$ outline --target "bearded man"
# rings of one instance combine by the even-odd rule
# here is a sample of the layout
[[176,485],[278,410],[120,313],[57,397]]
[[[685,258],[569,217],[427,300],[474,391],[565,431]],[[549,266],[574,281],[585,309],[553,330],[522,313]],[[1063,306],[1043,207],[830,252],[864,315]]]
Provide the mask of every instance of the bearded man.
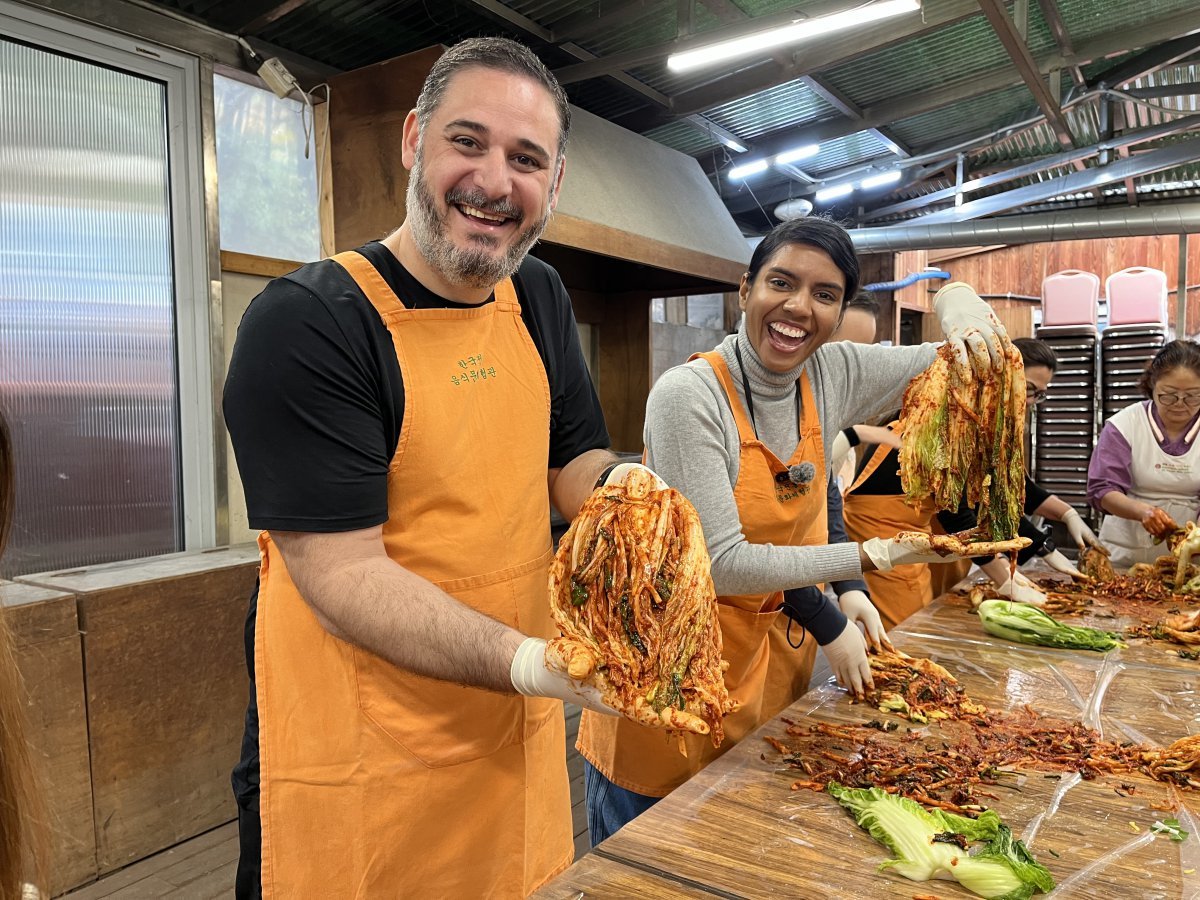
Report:
[[552,634],[547,595],[550,502],[568,519],[615,467],[602,414],[582,356],[569,298],[555,270],[528,255],[555,206],[563,176],[570,110],[562,88],[530,50],[508,40],[482,37],[451,47],[435,64],[403,129],[403,164],[411,170],[404,223],[384,239],[276,279],[251,303],[240,325],[225,388],[224,411],[263,559],[245,633],[253,683],[241,761],[233,774],[242,843],[237,896],[517,897],[530,893],[571,862],[572,842],[561,698],[604,710],[595,691],[545,667],[544,639]]

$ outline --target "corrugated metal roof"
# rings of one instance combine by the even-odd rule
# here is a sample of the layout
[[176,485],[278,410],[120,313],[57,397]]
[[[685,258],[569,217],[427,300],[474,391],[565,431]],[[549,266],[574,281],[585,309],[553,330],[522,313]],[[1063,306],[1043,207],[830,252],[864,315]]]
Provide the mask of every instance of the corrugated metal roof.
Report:
[[721,126],[747,139],[788,126],[837,115],[837,111],[815,93],[802,80],[795,80],[708,110],[704,115]]
[[1138,26],[1173,13],[1196,9],[1196,0],[1056,0],[1060,15],[1073,42],[1077,44],[1089,38],[1126,27]]
[[805,171],[816,175],[877,159],[883,162],[894,162],[897,158],[883,142],[872,132],[859,132],[839,139],[822,143],[820,153],[814,157],[801,163]]
[[1022,85],[1015,85],[936,110],[893,123],[890,127],[892,133],[918,151],[948,145],[954,139],[967,135],[984,134],[991,130],[1001,128],[1028,115],[1033,102],[1028,90]]
[[[829,69],[823,77],[860,107],[872,106],[886,100],[931,90],[1011,66],[1009,56],[985,18],[978,16],[948,26],[890,48],[867,54],[852,62]],[[1040,30],[1031,28],[1035,47],[1054,44],[1043,23]]]
[[645,132],[644,136],[689,155],[698,155],[715,147],[721,146],[720,142],[712,137],[699,126],[688,121],[676,121]]

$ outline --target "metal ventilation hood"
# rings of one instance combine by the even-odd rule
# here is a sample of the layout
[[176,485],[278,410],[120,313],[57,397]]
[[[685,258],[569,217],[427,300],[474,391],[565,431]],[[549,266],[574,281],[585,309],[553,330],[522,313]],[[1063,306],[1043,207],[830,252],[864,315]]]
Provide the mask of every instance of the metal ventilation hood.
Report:
[[[750,246],[695,159],[614,124],[574,106],[565,175],[558,206],[541,242],[600,255],[634,265],[641,273],[629,287],[638,290],[637,281],[645,279],[652,284],[678,284],[681,291],[697,293],[735,289],[750,257]],[[538,256],[553,256],[539,249]]]

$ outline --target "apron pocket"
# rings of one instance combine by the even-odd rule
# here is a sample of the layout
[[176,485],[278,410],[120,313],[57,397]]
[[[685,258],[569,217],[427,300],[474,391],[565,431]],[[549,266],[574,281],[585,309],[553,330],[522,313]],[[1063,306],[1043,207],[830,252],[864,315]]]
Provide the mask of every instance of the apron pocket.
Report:
[[730,665],[724,677],[726,685],[731,691],[741,686],[749,673],[762,662],[768,650],[768,633],[780,614],[777,610],[769,612],[750,611],[724,602],[724,598],[718,598],[718,614],[722,632],[722,656]]
[[[498,693],[420,676],[398,668],[367,651],[355,647],[353,652],[359,704],[362,714],[425,765],[432,768],[457,765],[489,756],[502,749],[521,742],[561,707],[557,702]],[[528,591],[535,582],[540,588],[536,601],[547,605],[546,584],[548,556],[492,575],[438,584],[446,592],[476,610],[514,628],[522,628],[518,610],[531,602]]]

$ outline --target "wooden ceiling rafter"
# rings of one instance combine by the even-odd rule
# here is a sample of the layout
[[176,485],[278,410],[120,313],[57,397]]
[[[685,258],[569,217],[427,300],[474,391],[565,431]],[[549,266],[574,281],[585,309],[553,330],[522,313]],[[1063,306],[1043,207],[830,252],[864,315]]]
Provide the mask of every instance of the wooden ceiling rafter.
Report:
[[1063,148],[1068,149],[1074,146],[1074,139],[1060,105],[1060,98],[1052,96],[1043,79],[1040,69],[1009,15],[1002,0],[978,0],[979,5],[1017,70],[1050,125]]
[[[1061,53],[1068,58],[1074,57],[1075,53],[1069,33],[1058,9],[1056,0],[1037,0],[1044,19]],[[1076,65],[1068,67],[1076,86],[1082,86],[1087,84],[1080,66]],[[1027,38],[1023,33],[1022,38]]]

